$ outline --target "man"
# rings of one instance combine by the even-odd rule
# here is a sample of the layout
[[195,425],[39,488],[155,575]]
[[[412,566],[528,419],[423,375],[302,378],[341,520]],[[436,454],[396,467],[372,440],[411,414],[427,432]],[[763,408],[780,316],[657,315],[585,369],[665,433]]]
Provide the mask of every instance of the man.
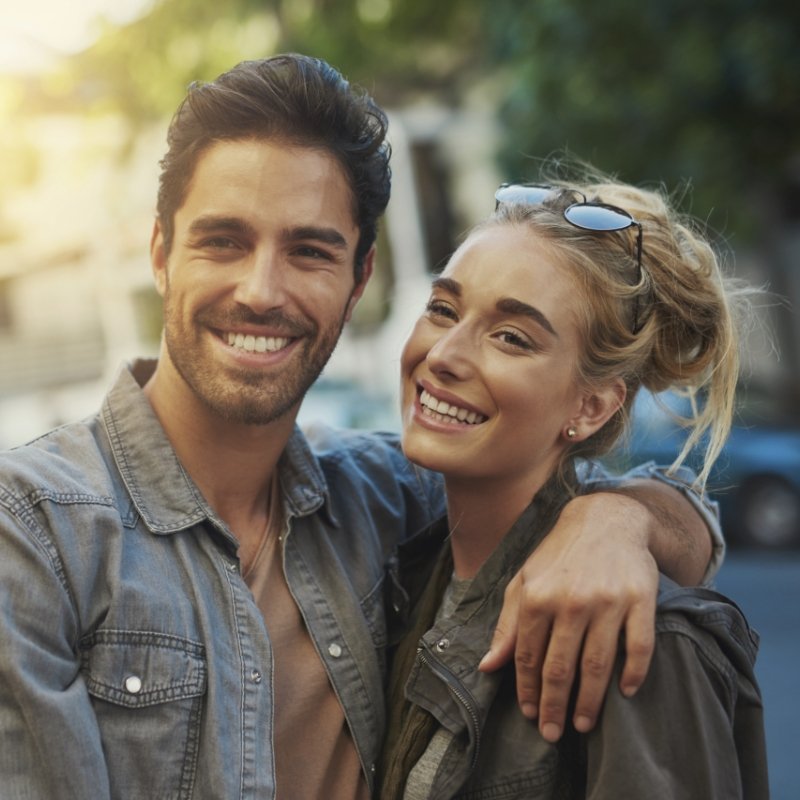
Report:
[[[306,439],[293,425],[301,400],[330,355],[372,271],[376,226],[390,195],[385,115],[324,62],[296,55],[241,64],[208,86],[194,86],[171,123],[150,252],[156,285],[164,300],[164,339],[158,363],[139,362],[122,371],[95,419],[60,429],[0,458],[1,581],[0,782],[4,798],[238,798],[297,797],[367,797],[383,728],[383,564],[395,545],[443,511],[439,480],[409,466],[392,437],[320,430]],[[622,625],[634,650],[622,682],[630,691],[642,681],[651,645],[656,568],[644,545],[653,534],[653,550],[677,577],[698,578],[707,562],[705,526],[684,498],[663,482],[645,481],[631,488],[629,497],[605,493],[574,500],[543,558],[529,564],[514,586],[522,601],[508,608],[486,669],[505,661],[513,644],[517,607],[527,610],[516,657],[522,670],[520,701],[549,738],[560,734],[577,653],[583,647],[584,671],[575,724],[591,726],[604,691]],[[607,590],[563,553],[583,546],[583,563],[620,558],[619,585]],[[671,513],[695,530],[698,549],[685,572],[680,567],[689,547],[656,518]]]

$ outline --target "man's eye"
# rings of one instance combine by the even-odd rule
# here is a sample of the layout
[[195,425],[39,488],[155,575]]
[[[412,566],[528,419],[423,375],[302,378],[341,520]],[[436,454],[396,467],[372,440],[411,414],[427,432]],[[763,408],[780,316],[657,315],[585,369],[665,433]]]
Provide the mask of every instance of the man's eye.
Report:
[[232,239],[225,237],[213,237],[203,240],[200,244],[201,247],[213,249],[234,249],[238,247],[238,244]]
[[298,257],[318,260],[332,260],[332,256],[327,251],[311,246],[302,246],[295,249],[295,253]]

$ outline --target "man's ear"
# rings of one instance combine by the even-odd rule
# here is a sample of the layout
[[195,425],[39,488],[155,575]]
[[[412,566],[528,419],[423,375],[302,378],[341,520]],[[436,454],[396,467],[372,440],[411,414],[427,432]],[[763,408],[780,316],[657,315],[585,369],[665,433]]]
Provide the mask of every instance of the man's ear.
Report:
[[160,223],[157,219],[154,223],[150,243],[150,252],[151,268],[153,272],[156,289],[163,298],[167,284],[167,256],[165,248],[163,232]]
[[569,421],[569,427],[576,431],[576,436],[571,440],[576,441],[585,440],[597,431],[623,406],[627,393],[626,385],[621,378],[617,378],[603,388],[588,391],[584,397],[579,412]]
[[344,321],[349,322],[352,316],[354,310],[366,287],[367,283],[373,272],[374,268],[374,261],[377,247],[373,245],[365,256],[364,259],[361,279],[354,288],[349,300]]

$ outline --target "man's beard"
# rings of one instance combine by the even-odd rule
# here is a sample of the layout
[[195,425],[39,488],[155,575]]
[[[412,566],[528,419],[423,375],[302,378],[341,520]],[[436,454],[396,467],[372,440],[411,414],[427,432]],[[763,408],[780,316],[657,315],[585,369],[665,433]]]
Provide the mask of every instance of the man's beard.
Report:
[[[198,314],[189,328],[182,324],[179,308],[173,308],[168,291],[164,299],[165,337],[168,351],[175,368],[198,399],[216,415],[227,422],[250,425],[265,425],[278,419],[297,407],[328,361],[339,339],[345,320],[344,312],[339,320],[322,331],[312,319],[291,317],[277,309],[260,316],[243,307],[224,313],[207,310]],[[290,364],[271,369],[224,368],[205,355],[200,336],[193,336],[194,331],[231,330],[242,324],[264,325],[288,338],[302,338],[299,351],[291,355]]]

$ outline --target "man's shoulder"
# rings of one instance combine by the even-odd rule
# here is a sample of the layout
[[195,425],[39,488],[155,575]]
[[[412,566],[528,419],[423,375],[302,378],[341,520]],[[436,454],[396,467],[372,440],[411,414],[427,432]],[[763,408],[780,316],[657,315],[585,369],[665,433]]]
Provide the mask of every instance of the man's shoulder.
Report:
[[402,451],[399,434],[393,432],[356,430],[334,428],[320,423],[315,423],[304,429],[305,436],[328,481],[354,480],[360,483],[365,479],[371,483],[411,485],[427,493],[441,491],[441,477],[409,462]]
[[81,422],[71,423],[52,430],[25,444],[0,452],[0,488],[5,495],[28,496],[39,493],[87,495],[106,493],[108,480],[107,462],[99,436],[97,418],[93,417]]
[[323,423],[312,423],[303,428],[303,432],[317,458],[339,460],[354,458],[401,460],[408,463],[401,451],[399,434],[391,432],[335,428]]

